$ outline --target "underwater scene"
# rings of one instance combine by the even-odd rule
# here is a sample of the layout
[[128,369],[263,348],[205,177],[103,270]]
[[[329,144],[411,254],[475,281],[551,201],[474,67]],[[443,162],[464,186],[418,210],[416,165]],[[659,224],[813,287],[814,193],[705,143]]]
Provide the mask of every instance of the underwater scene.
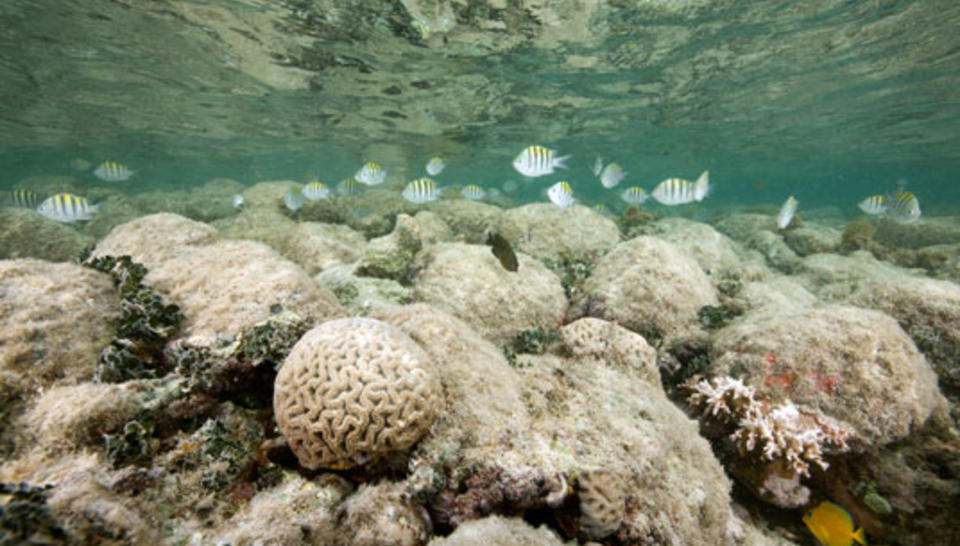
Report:
[[532,545],[916,546],[960,544],[960,3],[950,0],[5,0],[0,12],[0,545]]

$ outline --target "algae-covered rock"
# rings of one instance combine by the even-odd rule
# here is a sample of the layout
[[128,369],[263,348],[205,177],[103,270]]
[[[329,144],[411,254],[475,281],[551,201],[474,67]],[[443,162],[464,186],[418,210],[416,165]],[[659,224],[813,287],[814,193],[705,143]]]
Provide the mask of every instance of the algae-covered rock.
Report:
[[707,275],[716,275],[722,272],[738,271],[744,267],[743,251],[736,242],[709,225],[678,217],[661,219],[646,225],[642,230],[645,235],[652,235],[669,242],[685,254],[694,258]]
[[432,204],[431,211],[439,215],[447,224],[455,236],[461,237],[464,242],[481,244],[485,242],[487,232],[498,226],[503,210],[496,206],[480,202],[465,200],[442,200]]
[[260,242],[226,240],[204,246],[197,247],[173,260],[169,260],[151,268],[143,283],[152,287],[167,300],[181,307],[185,320],[183,326],[185,333],[196,341],[235,336],[242,328],[264,320],[278,309],[289,310],[308,320],[319,321],[346,314],[332,293],[316,285],[303,270]]
[[719,331],[713,337],[713,358],[709,370],[710,375],[738,377],[773,401],[789,400],[797,404],[818,409],[828,416],[849,424],[854,428],[856,445],[882,445],[904,438],[913,428],[923,424],[943,399],[937,388],[935,373],[913,342],[892,318],[876,311],[844,306],[827,307],[774,313],[753,313]]
[[144,265],[148,270],[176,258],[184,249],[210,243],[219,238],[216,229],[207,224],[188,219],[179,215],[168,213],[160,213],[142,217],[116,227],[102,240],[98,243],[92,256],[131,256],[133,260]]
[[62,262],[76,260],[84,249],[94,244],[94,239],[67,224],[48,219],[33,210],[22,208],[0,208],[0,259],[28,258],[37,258],[52,261]]
[[806,223],[798,228],[783,231],[784,242],[796,253],[801,256],[817,253],[834,252],[841,245],[841,233],[830,227],[810,223]]
[[501,215],[497,229],[502,236],[516,245],[517,249],[537,258],[557,260],[562,255],[581,257],[586,255],[593,256],[613,248],[620,240],[620,233],[615,223],[588,207],[578,206],[562,209],[551,204],[541,203],[533,203],[504,211]]
[[706,305],[717,305],[718,301],[712,285],[697,262],[670,243],[654,237],[641,236],[622,243],[598,261],[593,274],[585,283],[584,289],[590,299],[600,302],[601,316],[645,335],[666,338],[693,335],[698,328],[698,311]]
[[453,314],[470,324],[485,337],[501,345],[509,344],[520,332],[533,328],[553,328],[563,316],[567,303],[559,278],[539,262],[519,253],[519,267],[516,272],[506,271],[487,246],[446,243],[429,247],[417,259],[423,266],[414,281],[414,299],[432,304]]
[[0,260],[0,369],[16,372],[40,385],[48,386],[55,381],[72,382],[92,377],[98,354],[114,335],[112,322],[120,316],[120,297],[114,289],[109,276],[74,264],[61,264],[32,259]]
[[317,283],[333,292],[343,306],[354,314],[365,315],[377,308],[385,306],[409,303],[412,299],[413,289],[394,280],[372,277],[358,276],[354,274],[355,265],[331,265],[313,278]]
[[424,544],[430,533],[430,523],[424,512],[417,507],[416,500],[406,493],[404,484],[385,482],[371,485],[363,485],[338,508],[337,517],[339,539],[333,544],[345,546],[418,546]]
[[960,243],[960,224],[957,217],[943,216],[924,218],[920,221],[906,224],[887,218],[880,218],[875,222],[876,230],[874,237],[877,242],[885,246],[912,249],[916,249],[937,244],[955,244]]
[[556,532],[545,526],[535,528],[520,518],[511,518],[500,516],[490,516],[484,518],[467,522],[459,526],[450,536],[433,538],[427,545],[431,546],[560,546],[567,544]]
[[314,275],[332,266],[354,262],[360,258],[362,250],[366,242],[362,234],[344,225],[309,222],[299,222],[287,232],[282,248],[277,249],[285,257],[301,266],[309,275]]
[[390,234],[369,241],[355,270],[357,275],[405,281],[414,257],[423,245],[420,225],[412,216],[401,214],[397,216],[395,228]]
[[746,246],[759,252],[771,267],[785,273],[792,273],[800,267],[801,259],[785,242],[782,235],[766,230],[762,230],[751,233],[744,242]]

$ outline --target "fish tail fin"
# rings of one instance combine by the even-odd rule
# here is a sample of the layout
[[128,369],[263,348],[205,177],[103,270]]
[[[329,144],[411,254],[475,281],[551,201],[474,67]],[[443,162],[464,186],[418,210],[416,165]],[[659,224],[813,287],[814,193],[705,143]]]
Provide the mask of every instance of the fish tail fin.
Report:
[[701,201],[708,195],[710,190],[709,179],[709,171],[704,171],[697,180],[695,184],[695,192],[694,196],[696,201]]
[[553,166],[555,167],[568,168],[565,162],[568,159],[573,156],[571,155],[567,155],[554,158],[553,162]]
[[862,526],[853,533],[852,538],[857,542],[862,545],[866,546],[867,544],[865,532]]
[[87,207],[87,210],[89,214],[95,214],[101,211],[101,207],[103,206],[103,202],[95,204],[92,204]]

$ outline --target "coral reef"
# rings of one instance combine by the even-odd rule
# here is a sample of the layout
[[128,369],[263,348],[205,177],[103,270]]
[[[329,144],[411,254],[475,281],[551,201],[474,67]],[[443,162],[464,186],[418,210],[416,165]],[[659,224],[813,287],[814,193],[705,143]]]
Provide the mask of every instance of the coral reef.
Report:
[[583,285],[589,299],[603,302],[602,318],[613,320],[649,338],[652,331],[667,339],[694,335],[700,327],[697,314],[704,305],[716,305],[718,301],[712,285],[696,261],[682,253],[670,243],[654,237],[642,236],[622,243],[598,260],[593,274]]
[[49,545],[68,544],[68,537],[64,530],[56,522],[47,505],[47,490],[53,486],[32,486],[26,483],[14,484],[0,482],[0,544],[12,546],[16,544]]
[[818,308],[789,310],[776,313],[750,313],[713,334],[712,360],[707,375],[738,377],[773,402],[790,400],[802,407],[816,408],[825,415],[843,420],[852,426],[863,445],[879,446],[906,437],[914,427],[922,425],[944,401],[937,388],[935,373],[913,342],[892,318],[880,312],[847,306],[830,305]]
[[872,222],[865,218],[861,218],[852,221],[846,224],[841,236],[841,240],[838,250],[846,254],[858,250],[864,250],[873,252],[880,246],[873,240],[876,233],[876,228]]
[[[209,344],[217,338],[236,336],[243,328],[268,318],[277,307],[290,310],[307,319],[322,320],[346,314],[333,294],[315,284],[303,270],[265,245],[251,241],[209,240],[215,233],[211,227],[171,215],[154,215],[127,225],[119,226],[97,246],[93,256],[102,256],[117,248],[130,250],[127,254],[147,267],[149,271],[143,282],[167,300],[179,306],[184,316],[183,330],[192,342]],[[180,231],[171,235],[171,242],[155,246],[144,231],[165,227]],[[177,241],[186,241],[179,247]]]
[[314,222],[299,222],[286,231],[282,246],[276,249],[282,255],[302,267],[309,275],[314,275],[334,265],[347,264],[357,261],[366,242],[362,234],[344,225],[318,223]]
[[414,299],[430,303],[453,314],[469,323],[483,336],[500,345],[508,345],[523,331],[535,328],[546,329],[555,327],[563,316],[567,303],[560,280],[548,269],[539,262],[523,254],[518,254],[519,265],[518,272],[505,271],[487,246],[444,243],[431,246],[418,256],[418,262],[424,264],[414,279]]
[[408,280],[408,271],[416,254],[423,246],[420,224],[412,217],[406,214],[402,214],[397,217],[394,229],[390,234],[373,239],[368,243],[364,250],[361,258],[355,269],[355,274],[362,276],[375,277],[403,281]]
[[71,226],[48,219],[32,210],[17,208],[0,208],[0,259],[35,258],[60,262],[70,261],[78,256],[84,248],[91,246],[96,242],[92,237],[79,232]]
[[338,534],[340,538],[335,544],[346,546],[418,546],[425,543],[432,530],[430,519],[427,514],[406,491],[402,483],[381,482],[377,484],[362,486],[342,504],[337,509],[336,517]]
[[456,237],[464,242],[476,244],[484,244],[487,232],[499,224],[503,210],[493,205],[474,201],[462,200],[441,200],[432,205],[431,210],[442,218]]
[[847,441],[855,434],[850,427],[816,412],[799,408],[789,401],[778,404],[773,404],[757,396],[756,390],[739,380],[724,376],[709,380],[703,379],[689,384],[689,402],[705,416],[735,425],[735,430],[730,437],[743,454],[752,454],[760,459],[770,461],[779,460],[796,475],[810,476],[810,465],[815,463],[825,470],[829,465],[824,459],[824,447],[841,452],[848,451]]
[[443,404],[442,388],[428,356],[400,330],[388,324],[371,319],[339,319],[326,322],[310,330],[293,347],[276,377],[274,396],[274,409],[278,426],[302,466],[309,469],[348,467],[409,448],[428,430]]
[[520,518],[510,518],[498,516],[489,516],[481,519],[469,521],[462,524],[449,536],[435,539],[430,541],[430,546],[560,546],[566,543],[555,533],[546,526],[541,526],[535,529]]
[[24,385],[31,385],[31,390],[58,382],[73,382],[91,377],[98,354],[114,335],[112,325],[119,316],[121,301],[108,275],[73,264],[48,262],[32,259],[0,261],[0,333],[0,369],[18,373]]
[[576,487],[577,495],[579,499],[580,519],[580,531],[587,539],[600,540],[614,533],[622,522],[626,509],[626,495],[621,478],[608,472],[600,470],[594,470],[577,474]]
[[620,240],[620,234],[615,223],[590,208],[582,206],[575,206],[568,209],[561,209],[549,203],[532,203],[503,211],[496,229],[502,236],[516,245],[517,250],[539,259],[548,259],[556,261],[563,255],[573,259],[596,255],[613,248]]
[[[802,256],[818,253],[834,252],[841,244],[842,238],[841,234],[831,227],[808,223],[800,227],[792,228],[783,232],[784,241],[797,255]],[[795,222],[798,217],[794,216]]]

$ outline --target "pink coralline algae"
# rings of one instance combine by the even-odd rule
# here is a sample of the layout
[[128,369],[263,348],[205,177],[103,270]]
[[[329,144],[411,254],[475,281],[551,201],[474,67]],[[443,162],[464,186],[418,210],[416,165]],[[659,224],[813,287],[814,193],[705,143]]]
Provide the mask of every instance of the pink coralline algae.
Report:
[[746,385],[740,380],[727,377],[719,377],[711,380],[702,379],[688,383],[687,387],[691,392],[688,399],[691,405],[700,410],[703,415],[719,421],[735,425],[735,431],[729,436],[743,454],[753,453],[765,460],[782,462],[796,474],[809,477],[810,464],[815,463],[825,470],[829,465],[823,458],[825,448],[843,452],[848,450],[847,440],[853,437],[854,431],[847,425],[817,412],[798,407],[789,401],[775,405],[758,397],[754,388]]

